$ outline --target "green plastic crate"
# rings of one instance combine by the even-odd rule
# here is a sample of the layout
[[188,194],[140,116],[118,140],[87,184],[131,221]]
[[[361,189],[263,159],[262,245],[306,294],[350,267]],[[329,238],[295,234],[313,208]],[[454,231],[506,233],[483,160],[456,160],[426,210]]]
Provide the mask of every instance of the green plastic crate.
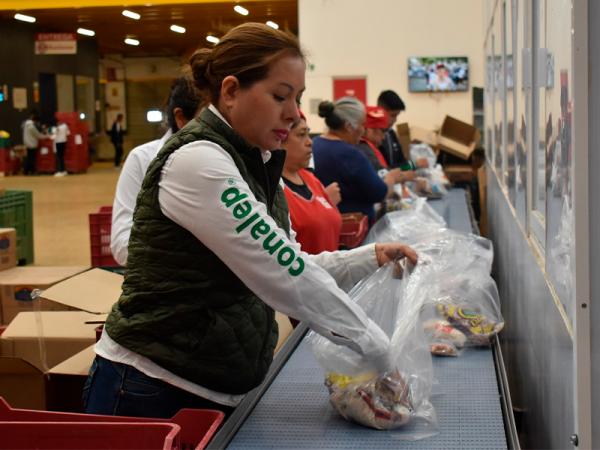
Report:
[[32,195],[32,191],[16,191],[10,190],[0,197],[0,228],[15,228],[17,236],[17,259],[19,265],[32,264],[34,259],[33,220]]

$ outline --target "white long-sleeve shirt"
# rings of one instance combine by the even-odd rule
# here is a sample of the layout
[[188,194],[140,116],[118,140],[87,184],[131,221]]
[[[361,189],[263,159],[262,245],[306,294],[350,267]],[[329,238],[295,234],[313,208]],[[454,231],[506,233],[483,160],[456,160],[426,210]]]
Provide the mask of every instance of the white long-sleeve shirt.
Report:
[[[169,218],[193,234],[222,260],[260,299],[277,311],[304,321],[314,330],[335,342],[347,346],[368,357],[376,357],[387,352],[390,341],[385,334],[343,291],[378,267],[374,244],[343,252],[327,252],[313,256],[303,253],[292,232],[289,238],[267,213],[265,204],[257,200],[237,168],[231,156],[221,146],[209,141],[197,141],[183,146],[170,155],[162,170],[159,186],[159,202],[162,212]],[[188,381],[168,371],[149,360],[119,345],[105,333],[96,346],[96,353],[109,360],[133,365],[147,375],[161,379],[180,388],[218,403],[236,406],[244,396],[216,392]],[[269,244],[282,242],[277,251],[271,252],[265,249],[265,237],[268,232],[274,232],[276,236]],[[231,201],[235,192],[240,201],[234,205]],[[265,151],[262,159],[267,161],[271,154]],[[298,259],[302,259],[303,269],[299,271]],[[249,209],[241,220],[241,213]],[[252,223],[246,224],[255,215]],[[286,256],[295,258],[292,262]]]
[[111,242],[111,251],[115,260],[122,266],[126,265],[128,253],[128,243],[133,223],[133,213],[142,183],[149,165],[172,133],[170,128],[161,139],[155,140],[136,147],[129,153],[120,174],[116,189],[112,213]]
[[27,119],[23,126],[23,145],[27,148],[37,148],[39,139],[41,139],[46,136],[37,129],[33,120]]

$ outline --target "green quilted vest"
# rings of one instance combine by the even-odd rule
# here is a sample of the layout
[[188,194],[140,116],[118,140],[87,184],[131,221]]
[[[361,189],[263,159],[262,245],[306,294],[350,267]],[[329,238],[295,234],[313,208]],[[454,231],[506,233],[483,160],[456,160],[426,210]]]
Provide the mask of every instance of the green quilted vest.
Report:
[[[258,148],[253,148],[206,108],[199,117],[169,139],[148,168],[137,202],[129,245],[129,253],[122,295],[107,319],[106,328],[108,335],[122,346],[148,358],[160,366],[190,381],[215,391],[233,394],[244,394],[261,383],[272,361],[278,331],[273,310],[262,301],[210,250],[189,232],[172,221],[161,212],[158,197],[161,170],[170,155],[181,146],[197,140],[207,140],[217,143],[231,155],[240,173],[258,200],[266,205],[270,216],[289,235],[289,225],[287,204],[279,182],[285,156],[285,151],[273,151],[271,159],[265,164]],[[229,201],[233,195],[231,191],[222,195],[221,201]],[[290,273],[298,266],[290,265]]]

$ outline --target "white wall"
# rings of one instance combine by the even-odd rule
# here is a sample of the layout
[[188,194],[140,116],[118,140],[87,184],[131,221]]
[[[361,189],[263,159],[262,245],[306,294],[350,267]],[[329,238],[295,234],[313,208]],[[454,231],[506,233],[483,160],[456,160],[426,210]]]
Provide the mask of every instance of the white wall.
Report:
[[[367,103],[376,104],[378,94],[385,89],[393,89],[402,97],[408,110],[400,116],[399,121],[431,129],[440,127],[445,115],[451,115],[472,124],[472,96],[470,88],[474,86],[482,87],[484,83],[483,47],[484,33],[482,21],[483,2],[477,0],[299,0],[299,38],[315,69],[308,68],[306,79],[307,89],[303,98],[303,107],[309,115],[308,119],[312,130],[322,131],[324,126],[323,120],[309,110],[315,99],[333,99],[332,76],[367,76]],[[408,90],[407,60],[409,56],[468,56],[470,68],[469,91],[458,93],[432,93],[410,94]]]

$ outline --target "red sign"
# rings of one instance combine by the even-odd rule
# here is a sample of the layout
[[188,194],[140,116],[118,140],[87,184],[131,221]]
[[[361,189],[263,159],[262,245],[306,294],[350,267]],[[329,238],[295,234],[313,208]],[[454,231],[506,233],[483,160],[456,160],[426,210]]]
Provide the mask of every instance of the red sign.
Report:
[[355,97],[366,105],[366,78],[333,78],[333,97],[334,101],[342,97],[347,96]]
[[75,33],[37,33],[35,36],[35,55],[52,54],[77,54],[77,39]]

